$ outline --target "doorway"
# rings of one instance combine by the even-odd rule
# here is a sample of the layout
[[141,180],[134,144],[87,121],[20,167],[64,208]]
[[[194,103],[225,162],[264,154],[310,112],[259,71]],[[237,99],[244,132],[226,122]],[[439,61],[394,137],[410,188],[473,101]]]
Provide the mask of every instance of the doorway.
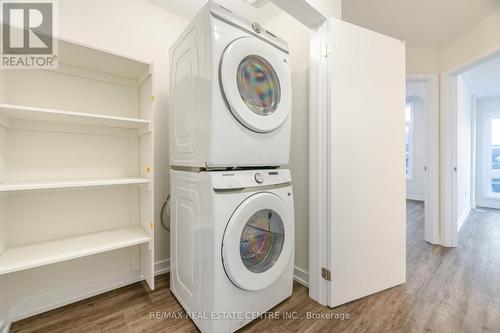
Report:
[[476,206],[491,208],[500,209],[500,96],[491,99],[478,101],[479,118],[478,123],[479,128],[477,140],[478,140],[477,158],[476,193]]
[[471,177],[471,204],[472,208],[480,207],[485,208],[500,209],[500,54],[473,67],[459,76],[463,78],[471,96],[472,141]]
[[485,57],[480,57],[457,69],[446,72],[443,76],[443,136],[442,148],[443,152],[443,205],[444,237],[447,246],[457,246],[459,233],[472,211],[477,208],[500,209],[500,52],[496,52]]
[[434,244],[442,244],[441,231],[439,220],[439,92],[439,78],[437,74],[411,74],[407,76],[405,119],[406,163],[406,196],[409,208],[424,206],[425,241]]
[[425,83],[408,81],[407,88],[405,114],[405,162],[406,184],[406,199],[423,203],[425,202],[425,138],[426,133],[425,114],[425,105],[426,101],[425,90]]

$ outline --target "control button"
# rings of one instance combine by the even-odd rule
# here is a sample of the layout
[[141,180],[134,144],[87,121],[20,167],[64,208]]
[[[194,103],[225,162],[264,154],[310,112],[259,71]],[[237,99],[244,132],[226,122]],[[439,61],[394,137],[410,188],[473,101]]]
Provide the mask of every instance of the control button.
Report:
[[262,184],[264,181],[264,179],[261,173],[256,173],[254,177],[256,182],[260,184]]
[[262,27],[257,23],[252,23],[252,27],[255,32],[260,33],[262,32]]

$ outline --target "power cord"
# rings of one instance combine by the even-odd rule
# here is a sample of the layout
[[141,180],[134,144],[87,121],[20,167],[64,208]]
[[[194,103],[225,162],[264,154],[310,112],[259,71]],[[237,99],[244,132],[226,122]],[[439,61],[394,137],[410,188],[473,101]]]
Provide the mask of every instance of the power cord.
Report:
[[161,222],[162,227],[168,231],[170,232],[170,227],[165,225],[165,222],[163,217],[164,215],[165,208],[167,208],[168,216],[170,216],[170,195],[168,195],[168,196],[162,207],[160,216]]

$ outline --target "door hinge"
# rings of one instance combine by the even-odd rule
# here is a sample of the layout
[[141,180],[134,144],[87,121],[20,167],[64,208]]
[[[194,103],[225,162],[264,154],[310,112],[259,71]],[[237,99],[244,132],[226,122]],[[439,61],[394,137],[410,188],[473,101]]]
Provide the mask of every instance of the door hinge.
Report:
[[327,58],[330,53],[330,47],[327,45],[326,45],[322,48],[321,55],[322,57]]
[[331,281],[331,274],[330,270],[326,269],[327,268],[322,268],[321,271],[322,278],[328,281]]

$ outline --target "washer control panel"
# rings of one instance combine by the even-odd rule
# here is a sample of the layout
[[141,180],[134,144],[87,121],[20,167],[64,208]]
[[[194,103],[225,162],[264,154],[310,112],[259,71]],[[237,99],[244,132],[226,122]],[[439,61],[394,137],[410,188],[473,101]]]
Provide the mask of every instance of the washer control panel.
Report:
[[255,22],[256,23],[252,23],[252,25],[251,25],[253,29],[256,33],[260,33],[262,32],[262,28],[259,23]]
[[260,170],[242,170],[226,171],[210,172],[213,188],[217,190],[230,189],[239,189],[257,187],[275,185],[291,183],[291,175],[289,170],[285,169],[264,169]]

